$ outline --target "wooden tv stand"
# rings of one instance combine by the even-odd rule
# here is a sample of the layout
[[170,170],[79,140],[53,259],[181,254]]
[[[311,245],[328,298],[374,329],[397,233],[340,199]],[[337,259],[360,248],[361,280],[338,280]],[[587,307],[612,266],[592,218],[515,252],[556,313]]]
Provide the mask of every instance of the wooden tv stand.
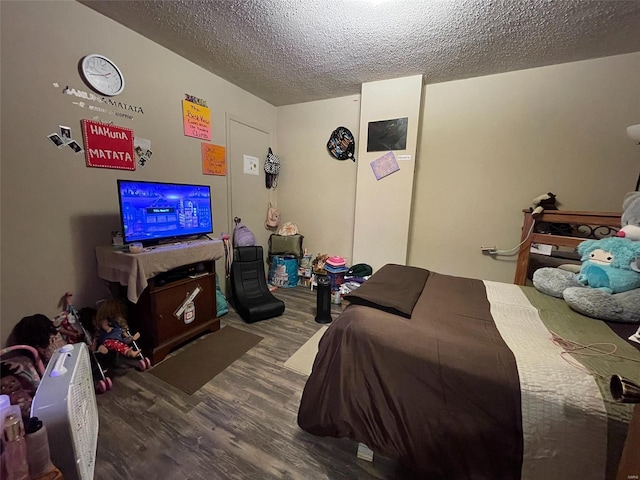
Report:
[[[139,331],[141,335],[139,344],[154,365],[160,361],[173,349],[205,331],[217,331],[220,327],[220,321],[216,316],[215,263],[211,261],[198,263],[199,268],[202,264],[206,270],[194,278],[188,276],[164,283],[157,280],[162,278],[162,274],[150,279],[148,287],[144,291],[136,304],[131,303],[129,323],[132,331]],[[193,302],[195,306],[195,318],[186,324],[183,315],[177,317],[173,314],[194,291],[199,291]]]
[[[138,342],[144,353],[155,364],[162,360],[173,349],[187,342],[205,331],[218,331],[221,321],[217,318],[215,272],[215,259],[223,257],[224,251],[221,241],[210,241],[148,250],[137,255],[115,250],[111,247],[96,247],[99,277],[110,281],[110,287],[115,296],[128,299],[130,313],[128,322],[132,332],[139,332],[141,336]],[[194,292],[193,303],[195,307],[194,316],[177,311]]]

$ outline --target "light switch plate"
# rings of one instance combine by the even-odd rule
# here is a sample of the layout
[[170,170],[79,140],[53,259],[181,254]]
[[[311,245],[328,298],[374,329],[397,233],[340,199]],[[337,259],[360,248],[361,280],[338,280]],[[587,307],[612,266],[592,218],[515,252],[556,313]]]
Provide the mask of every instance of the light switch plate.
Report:
[[253,175],[259,175],[259,158],[247,155],[242,156],[244,160],[243,167],[243,173]]

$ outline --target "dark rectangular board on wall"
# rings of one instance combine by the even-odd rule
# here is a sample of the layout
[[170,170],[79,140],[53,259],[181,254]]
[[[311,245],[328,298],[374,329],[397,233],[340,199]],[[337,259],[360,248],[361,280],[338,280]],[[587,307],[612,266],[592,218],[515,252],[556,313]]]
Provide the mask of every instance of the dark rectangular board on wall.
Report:
[[407,137],[408,117],[377,121],[368,123],[367,152],[402,150],[406,150]]

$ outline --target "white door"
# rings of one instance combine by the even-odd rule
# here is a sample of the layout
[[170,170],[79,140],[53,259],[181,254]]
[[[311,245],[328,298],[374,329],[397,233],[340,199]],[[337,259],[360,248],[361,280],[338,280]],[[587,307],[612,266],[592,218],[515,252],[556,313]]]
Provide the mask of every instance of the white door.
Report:
[[228,194],[228,231],[232,233],[234,225],[233,218],[237,217],[241,218],[243,223],[252,231],[256,238],[256,244],[262,246],[266,260],[268,245],[268,239],[271,232],[265,229],[264,224],[271,193],[265,186],[264,164],[270,143],[270,136],[268,132],[230,116],[228,126]]

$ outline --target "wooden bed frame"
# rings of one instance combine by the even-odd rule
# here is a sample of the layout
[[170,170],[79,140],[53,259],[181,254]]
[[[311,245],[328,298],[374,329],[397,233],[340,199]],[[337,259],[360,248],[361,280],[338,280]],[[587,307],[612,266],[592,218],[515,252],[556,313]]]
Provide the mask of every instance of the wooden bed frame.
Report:
[[[583,241],[587,239],[597,239],[614,235],[621,227],[621,213],[617,212],[571,211],[548,210],[536,215],[527,210],[523,210],[524,216],[521,238],[521,244],[518,255],[514,283],[518,285],[525,285],[531,256],[530,249],[531,245],[536,243],[550,245],[557,247],[569,247],[574,249]],[[569,232],[568,236],[550,232],[555,231],[564,233]]]

